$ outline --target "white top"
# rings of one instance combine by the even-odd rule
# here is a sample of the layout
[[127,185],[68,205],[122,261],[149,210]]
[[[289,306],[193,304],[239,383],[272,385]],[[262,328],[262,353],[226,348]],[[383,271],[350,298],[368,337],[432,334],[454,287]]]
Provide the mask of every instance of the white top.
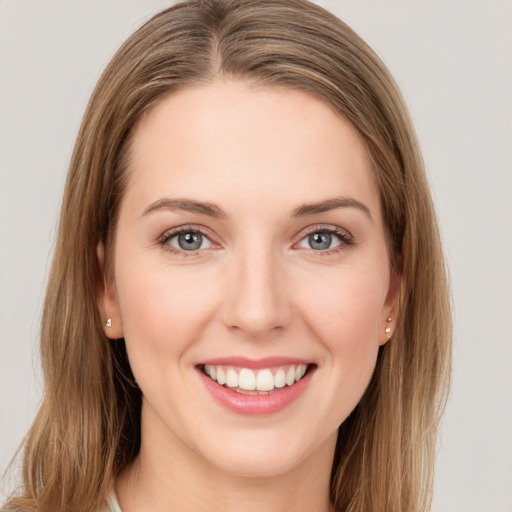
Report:
[[117,499],[114,488],[107,500],[107,507],[102,511],[100,512],[122,512],[122,511],[118,503]]

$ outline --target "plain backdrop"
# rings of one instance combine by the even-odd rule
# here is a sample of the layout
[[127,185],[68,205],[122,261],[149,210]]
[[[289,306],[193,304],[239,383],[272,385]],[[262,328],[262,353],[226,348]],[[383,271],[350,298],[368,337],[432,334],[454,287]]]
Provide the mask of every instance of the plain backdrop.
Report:
[[[425,0],[379,1],[319,1],[352,26],[375,49],[394,74],[410,107],[422,147],[439,215],[452,282],[455,319],[454,371],[452,389],[442,427],[438,455],[434,510],[441,512],[512,512],[512,51],[512,3],[504,0]],[[46,277],[55,239],[56,223],[67,166],[83,111],[99,74],[122,41],[147,18],[171,2],[158,0],[0,0],[0,472],[4,471],[31,422],[41,395],[41,380],[38,357],[38,330]],[[0,502],[13,484],[8,474],[0,487]]]

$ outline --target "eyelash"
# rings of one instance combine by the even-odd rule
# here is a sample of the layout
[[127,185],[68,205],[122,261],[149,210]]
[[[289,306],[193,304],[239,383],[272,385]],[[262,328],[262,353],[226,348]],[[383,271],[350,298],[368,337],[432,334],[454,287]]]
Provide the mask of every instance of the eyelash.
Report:
[[220,245],[212,240],[213,237],[210,230],[200,226],[186,225],[168,231],[158,238],[158,242],[166,251],[184,257],[197,255],[203,250],[193,250],[189,251],[177,249],[168,243],[171,239],[181,234],[190,233],[199,234],[209,240],[212,245]]
[[347,231],[336,226],[321,224],[309,226],[309,227],[302,231],[299,241],[293,246],[296,246],[309,236],[316,233],[324,233],[336,236],[340,243],[334,248],[323,250],[308,249],[313,256],[324,257],[335,255],[343,251],[347,250],[350,246],[354,245],[354,241],[352,235]]
[[[336,236],[339,240],[340,244],[333,248],[324,250],[318,250],[310,249],[308,250],[316,256],[324,257],[335,254],[345,250],[354,244],[353,237],[345,230],[335,226],[322,224],[310,226],[301,232],[299,241],[292,246],[295,247],[307,237],[316,233],[325,233]],[[212,232],[200,226],[186,225],[168,231],[159,237],[158,242],[164,249],[171,253],[184,257],[194,256],[205,250],[203,249],[193,250],[189,251],[177,249],[169,244],[170,239],[185,233],[195,233],[207,238],[212,245],[220,245],[212,240]]]

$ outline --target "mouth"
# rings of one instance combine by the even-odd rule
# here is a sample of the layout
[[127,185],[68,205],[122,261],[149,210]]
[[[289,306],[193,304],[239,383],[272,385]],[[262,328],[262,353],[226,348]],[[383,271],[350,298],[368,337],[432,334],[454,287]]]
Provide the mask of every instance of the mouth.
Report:
[[213,381],[226,388],[241,394],[262,396],[267,395],[284,388],[290,387],[299,382],[314,365],[308,364],[290,364],[273,367],[255,369],[243,367],[221,365],[205,364],[200,366],[200,370]]
[[266,360],[254,361],[242,359],[213,360],[199,364],[196,368],[201,379],[207,390],[216,402],[233,412],[244,415],[267,415],[276,413],[286,408],[303,395],[307,388],[317,367],[316,364],[300,360],[294,361],[270,358]]

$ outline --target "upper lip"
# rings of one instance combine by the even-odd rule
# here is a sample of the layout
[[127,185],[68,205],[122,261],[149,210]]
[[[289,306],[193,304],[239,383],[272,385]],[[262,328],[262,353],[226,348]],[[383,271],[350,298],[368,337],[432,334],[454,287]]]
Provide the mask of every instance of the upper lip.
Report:
[[197,366],[207,365],[216,366],[229,366],[256,369],[267,368],[286,365],[307,365],[313,362],[301,358],[282,356],[273,356],[255,359],[244,356],[231,356],[229,357],[219,357],[201,361]]

